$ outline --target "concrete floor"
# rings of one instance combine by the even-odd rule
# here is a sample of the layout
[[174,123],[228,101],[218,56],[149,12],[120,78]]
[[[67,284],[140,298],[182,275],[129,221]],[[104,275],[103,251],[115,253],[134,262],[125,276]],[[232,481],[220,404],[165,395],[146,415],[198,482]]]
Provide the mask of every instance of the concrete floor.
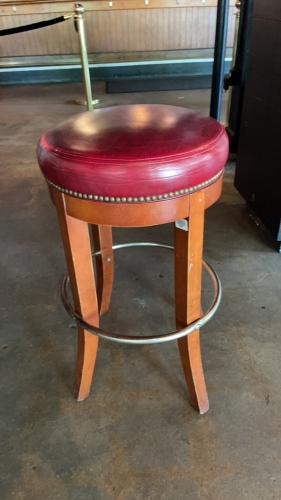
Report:
[[[101,341],[91,395],[85,402],[77,403],[72,395],[76,340],[74,326],[61,305],[59,289],[65,266],[55,212],[48,197],[47,189],[36,163],[35,144],[44,130],[67,117],[83,110],[71,101],[82,96],[81,84],[2,87],[1,226],[1,387],[0,426],[1,431],[0,496],[2,500],[133,500],[138,499],[281,500],[281,490],[280,284],[281,280],[280,257],[250,215],[243,201],[233,186],[233,166],[228,166],[221,200],[208,210],[206,218],[205,258],[219,273],[223,286],[223,299],[218,313],[202,332],[202,351],[210,403],[209,413],[199,417],[189,404],[176,342],[156,346],[132,347]],[[116,254],[116,278],[111,310],[101,325],[116,331],[165,331],[173,328],[173,297],[172,252],[164,250],[131,249]],[[94,86],[94,94],[101,99],[101,105],[137,102],[155,102],[186,106],[208,113],[209,91],[156,92],[140,94],[104,95],[104,84]],[[172,243],[172,227],[166,226],[134,230],[115,230],[115,241],[144,240]]]

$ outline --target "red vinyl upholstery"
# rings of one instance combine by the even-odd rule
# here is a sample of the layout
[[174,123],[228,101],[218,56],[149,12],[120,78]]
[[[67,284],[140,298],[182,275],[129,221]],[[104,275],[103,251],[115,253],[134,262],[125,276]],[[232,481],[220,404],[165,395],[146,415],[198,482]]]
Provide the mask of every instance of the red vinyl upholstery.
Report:
[[228,150],[228,139],[223,127],[216,121],[187,109],[173,106],[140,104],[142,105],[125,105],[81,113],[65,121],[43,135],[38,145],[38,161],[43,174],[50,184],[69,195],[87,199],[109,202],[143,202],[180,196],[204,187],[215,181],[221,174],[227,158]]

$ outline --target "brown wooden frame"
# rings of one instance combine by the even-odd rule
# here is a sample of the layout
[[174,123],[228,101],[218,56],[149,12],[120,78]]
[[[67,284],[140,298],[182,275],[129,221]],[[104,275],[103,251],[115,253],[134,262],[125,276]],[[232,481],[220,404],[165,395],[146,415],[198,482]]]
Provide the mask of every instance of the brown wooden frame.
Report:
[[[96,202],[75,198],[65,194],[50,186],[50,194],[57,210],[75,308],[84,319],[95,326],[99,326],[99,316],[108,310],[111,295],[113,279],[113,260],[111,226],[124,227],[142,227],[162,224],[186,218],[189,226],[187,231],[175,227],[174,234],[175,282],[175,311],[177,328],[182,328],[201,317],[201,287],[204,216],[205,210],[217,200],[221,194],[223,175],[211,185],[192,194],[172,199],[146,203],[114,203]],[[178,340],[181,359],[192,406],[201,413],[205,413],[209,406],[201,358],[199,330]],[[78,346],[75,385],[75,394],[78,400],[83,400],[89,394],[97,353],[98,337],[78,326]],[[92,233],[96,251],[100,251],[97,260],[97,289],[95,283],[89,229],[89,224],[92,225]]]
[[[109,0],[96,0],[90,1],[86,0],[81,2],[87,11],[118,10],[158,9],[168,8],[197,7],[203,8],[208,7],[217,7],[217,0],[206,0],[204,4],[201,0],[180,0],[179,4],[176,0],[149,0],[148,6],[145,4],[145,0],[112,0],[111,5]],[[73,11],[74,3],[67,0],[49,1],[51,0],[0,0],[0,14],[5,15],[31,14],[63,12],[69,12]],[[230,0],[230,6],[235,6],[235,0]]]

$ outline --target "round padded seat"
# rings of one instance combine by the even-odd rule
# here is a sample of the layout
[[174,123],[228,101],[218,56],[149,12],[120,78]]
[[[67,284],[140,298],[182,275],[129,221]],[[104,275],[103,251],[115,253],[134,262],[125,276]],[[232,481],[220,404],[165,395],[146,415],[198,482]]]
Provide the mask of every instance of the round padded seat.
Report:
[[140,104],[142,105],[125,105],[81,113],[65,121],[42,136],[38,146],[38,158],[40,167],[45,178],[52,186],[69,195],[95,201],[130,203],[155,201],[182,196],[206,187],[216,181],[222,173],[228,155],[228,140],[224,128],[212,118],[203,116],[188,109],[173,106]]

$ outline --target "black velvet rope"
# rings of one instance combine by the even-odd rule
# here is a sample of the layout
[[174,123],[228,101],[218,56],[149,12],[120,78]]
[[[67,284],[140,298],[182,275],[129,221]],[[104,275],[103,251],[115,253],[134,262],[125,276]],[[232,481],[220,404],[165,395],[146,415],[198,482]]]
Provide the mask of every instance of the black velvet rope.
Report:
[[31,24],[3,30],[0,31],[0,36],[4,36],[23,32],[37,29],[52,25],[57,24],[64,21],[70,17],[61,16],[60,17],[53,19],[36,23]]

